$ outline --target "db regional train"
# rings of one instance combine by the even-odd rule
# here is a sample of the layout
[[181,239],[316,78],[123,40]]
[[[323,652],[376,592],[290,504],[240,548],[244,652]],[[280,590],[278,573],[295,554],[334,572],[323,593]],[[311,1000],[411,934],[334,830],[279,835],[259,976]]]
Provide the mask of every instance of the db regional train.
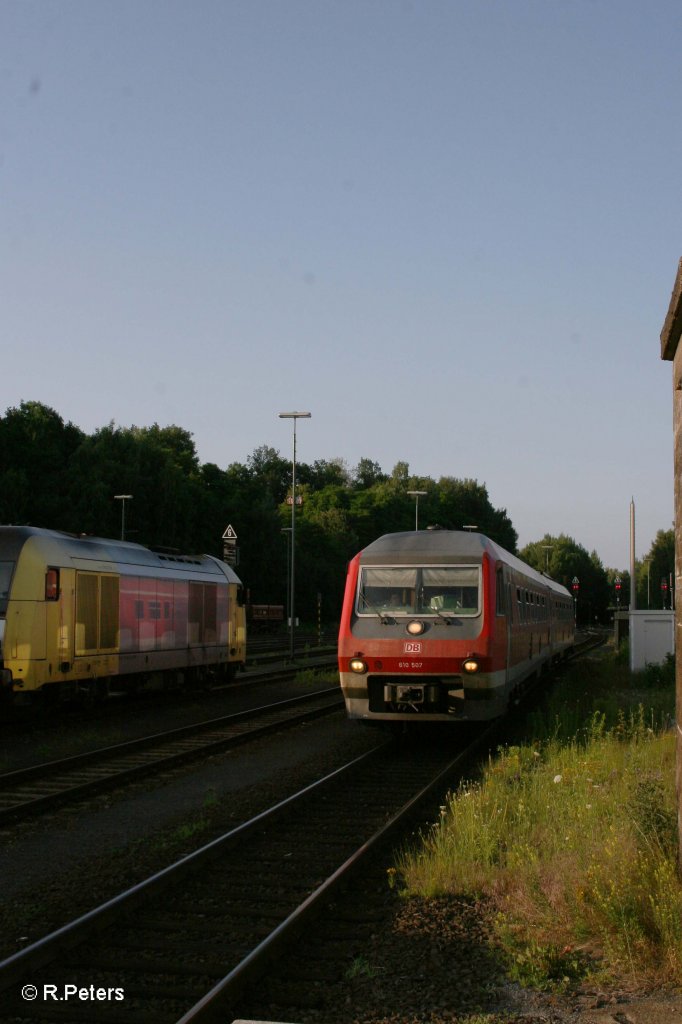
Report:
[[574,643],[574,609],[569,590],[536,571],[480,533],[434,529],[383,535],[356,555],[349,564],[340,626],[338,656],[341,685],[349,718],[390,722],[486,720],[500,716],[549,662],[563,658]]
[[133,689],[143,684],[197,685],[216,676],[232,677],[245,660],[246,634],[242,584],[230,566],[210,555],[184,555],[131,543],[28,527],[1,526],[0,531],[0,692],[5,696],[45,694],[63,698],[81,694],[104,696],[111,689]]

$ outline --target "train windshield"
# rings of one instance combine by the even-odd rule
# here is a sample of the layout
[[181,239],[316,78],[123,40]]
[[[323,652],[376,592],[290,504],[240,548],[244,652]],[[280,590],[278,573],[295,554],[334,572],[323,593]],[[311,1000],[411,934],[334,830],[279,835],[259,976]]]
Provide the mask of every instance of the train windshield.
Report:
[[6,615],[11,581],[15,563],[8,561],[0,561],[0,615]]
[[356,610],[358,615],[386,614],[395,615],[474,616],[480,613],[480,566],[430,566],[426,567],[363,567],[360,574]]

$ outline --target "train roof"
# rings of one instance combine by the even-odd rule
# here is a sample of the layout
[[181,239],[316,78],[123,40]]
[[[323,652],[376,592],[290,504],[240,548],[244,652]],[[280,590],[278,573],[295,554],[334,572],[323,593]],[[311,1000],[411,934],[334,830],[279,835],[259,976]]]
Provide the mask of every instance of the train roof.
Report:
[[548,576],[536,570],[483,534],[477,532],[438,529],[385,534],[364,548],[359,555],[361,563],[369,565],[411,564],[476,563],[481,561],[483,554],[487,552],[492,559],[503,562],[519,572],[563,596],[570,596],[566,588]]
[[73,558],[110,562],[119,565],[132,565],[154,568],[198,570],[223,573],[231,582],[240,582],[232,567],[211,555],[201,554],[184,554],[168,549],[156,549],[134,542],[71,533],[30,526],[6,526],[0,526],[0,560],[16,560],[23,546],[28,540],[35,538],[47,545],[57,545],[63,554]]

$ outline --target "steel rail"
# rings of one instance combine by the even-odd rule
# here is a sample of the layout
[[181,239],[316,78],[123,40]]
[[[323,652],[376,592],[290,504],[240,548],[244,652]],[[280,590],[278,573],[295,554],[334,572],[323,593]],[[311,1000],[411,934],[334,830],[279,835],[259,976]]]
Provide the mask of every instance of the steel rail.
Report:
[[225,851],[228,846],[250,834],[266,821],[270,820],[307,795],[390,745],[390,740],[384,742],[307,786],[224,834],[76,919],[9,957],[0,963],[0,992],[4,991],[23,977],[27,972],[36,970],[49,963],[65,949],[71,948],[110,924],[115,919],[154,896],[164,888],[179,881]]
[[[391,746],[392,741],[385,741],[362,755],[161,871],[0,963],[0,991],[5,991],[30,977],[33,982],[38,971],[55,962],[66,950],[87,959],[87,952],[76,954],[74,947],[83,949],[86,938],[91,949],[95,933],[99,934],[119,919],[125,927],[135,909],[134,929],[143,928],[141,908],[173,885],[175,892],[188,890],[189,875],[216,879],[231,873],[206,871],[207,864],[229,854],[235,844],[250,835],[256,842],[262,842],[265,823],[276,822],[286,814],[285,824],[296,818],[295,807],[303,804],[307,797],[323,796],[328,786],[341,782],[350,796],[357,792],[347,777],[365,779],[382,794],[396,775],[397,761],[379,762],[371,768],[372,759]],[[435,771],[414,760],[400,784],[411,794],[398,809],[393,811],[376,827],[376,808],[372,813],[374,825],[370,834],[362,839],[351,854],[344,852],[342,862],[326,872],[327,878],[313,885],[296,908],[281,911],[285,916],[221,978],[206,993],[177,1019],[183,1024],[225,1021],[225,1008],[235,1003],[241,993],[261,975],[268,965],[295,937],[335,890],[347,881],[369,855],[412,815],[419,804],[430,797],[483,744],[488,743],[497,725],[492,725],[477,735],[475,741],[445,763],[441,758]],[[413,783],[417,763],[433,773],[427,782]],[[112,941],[105,933],[101,940],[110,950]],[[149,910],[153,921],[157,908],[152,902]],[[309,821],[309,807],[302,820]],[[156,968],[148,968],[154,975]]]
[[265,973],[268,967],[301,932],[310,919],[316,915],[340,887],[348,882],[367,856],[388,839],[415,811],[419,805],[427,801],[438,787],[442,786],[454,772],[496,733],[499,723],[493,723],[485,729],[475,741],[457,755],[425,786],[416,793],[351,855],[286,918],[210,991],[178,1020],[176,1024],[224,1024],[226,1011]]
[[[51,809],[61,802],[70,801],[126,783],[147,774],[163,770],[263,736],[306,719],[323,716],[342,708],[343,703],[339,688],[335,686],[247,710],[71,756],[64,759],[39,764],[0,775],[0,801],[11,799],[14,792],[19,800],[0,808],[0,824]],[[22,796],[22,788],[42,782],[61,788],[38,796]],[[269,715],[275,715],[275,720],[243,732],[235,732],[241,725]],[[202,743],[185,746],[187,741],[217,731],[225,734]],[[79,778],[79,769],[95,768],[106,774],[85,780]],[[132,755],[144,756],[145,760],[132,765],[121,763]],[[302,707],[300,714],[289,714]],[[306,707],[317,702],[318,708]],[[180,747],[169,751],[169,746]]]

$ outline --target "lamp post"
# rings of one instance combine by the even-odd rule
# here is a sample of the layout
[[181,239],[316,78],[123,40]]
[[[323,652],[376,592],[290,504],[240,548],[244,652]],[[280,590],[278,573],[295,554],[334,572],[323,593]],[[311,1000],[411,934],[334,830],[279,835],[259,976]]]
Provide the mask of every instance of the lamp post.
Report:
[[287,554],[287,566],[286,589],[286,598],[287,620],[288,622],[290,615],[290,589],[291,555],[291,527],[281,528],[281,534],[285,536],[286,540]]
[[133,495],[129,494],[123,495],[114,495],[115,500],[120,500],[122,504],[121,515],[121,540],[125,541],[125,504],[127,500],[132,500]]
[[291,550],[290,583],[290,657],[294,658],[295,614],[295,532],[296,510],[296,421],[300,418],[311,418],[311,412],[305,412],[295,411],[293,412],[283,412],[279,414],[280,418],[293,419],[293,445],[292,468],[292,506],[291,529]]
[[427,491],[423,490],[408,490],[407,494],[415,497],[415,531],[418,531],[418,511],[419,497],[427,495]]

